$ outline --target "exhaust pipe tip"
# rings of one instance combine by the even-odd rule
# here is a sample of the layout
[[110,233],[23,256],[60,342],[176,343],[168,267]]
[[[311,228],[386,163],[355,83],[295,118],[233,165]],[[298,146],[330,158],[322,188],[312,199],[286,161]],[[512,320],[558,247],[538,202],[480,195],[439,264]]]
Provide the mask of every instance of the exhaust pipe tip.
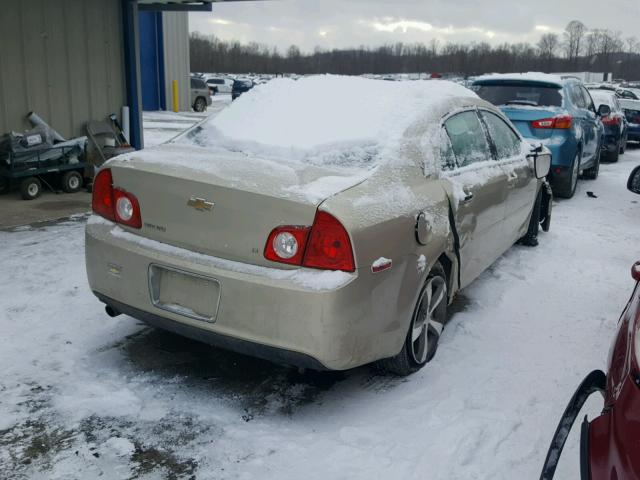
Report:
[[109,317],[113,318],[118,316],[122,313],[118,311],[111,306],[110,305],[106,305],[105,307],[105,311]]

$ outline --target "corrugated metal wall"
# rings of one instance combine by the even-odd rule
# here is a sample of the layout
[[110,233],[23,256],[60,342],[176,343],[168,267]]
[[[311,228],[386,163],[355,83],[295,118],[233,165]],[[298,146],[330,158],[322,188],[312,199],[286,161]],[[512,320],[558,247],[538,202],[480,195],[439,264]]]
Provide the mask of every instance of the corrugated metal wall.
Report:
[[15,130],[20,131],[30,127],[24,118],[29,111],[35,111],[64,136],[84,135],[87,120],[104,120],[107,115],[114,112],[119,114],[126,97],[123,72],[121,4],[119,0],[0,0],[0,133]]
[[179,109],[182,111],[187,111],[191,109],[190,100],[190,69],[188,13],[184,12],[163,12],[164,61],[165,71],[166,101],[168,110],[172,110],[172,80],[178,80],[179,90]]

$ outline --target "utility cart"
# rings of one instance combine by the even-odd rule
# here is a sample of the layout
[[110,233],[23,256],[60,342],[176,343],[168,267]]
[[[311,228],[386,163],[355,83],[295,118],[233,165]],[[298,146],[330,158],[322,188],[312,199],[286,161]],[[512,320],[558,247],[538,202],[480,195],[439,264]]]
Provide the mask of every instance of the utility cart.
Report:
[[37,198],[42,192],[43,185],[53,191],[63,190],[68,193],[78,192],[83,186],[86,163],[86,137],[82,137],[72,140],[53,144],[43,143],[39,145],[30,146],[26,145],[23,137],[17,138],[6,136],[0,144],[0,191],[11,189],[14,185],[19,185],[21,195],[24,200],[31,200]]

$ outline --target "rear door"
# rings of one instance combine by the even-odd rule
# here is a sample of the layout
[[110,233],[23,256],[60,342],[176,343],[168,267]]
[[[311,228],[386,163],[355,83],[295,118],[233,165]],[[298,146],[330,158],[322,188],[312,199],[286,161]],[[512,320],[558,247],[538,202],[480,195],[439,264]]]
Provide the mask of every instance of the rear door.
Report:
[[459,240],[460,256],[460,278],[462,287],[469,284],[505,251],[505,245],[503,228],[507,193],[507,176],[494,159],[486,134],[475,109],[455,114],[447,119],[443,125],[442,166],[443,170],[442,181],[450,199]]
[[598,124],[599,120],[596,114],[595,106],[591,97],[587,90],[581,85],[576,84],[571,87],[575,92],[576,106],[578,110],[577,116],[580,120],[580,124],[583,130],[583,139],[582,166],[585,167],[587,162],[594,158],[599,147],[600,139]]
[[505,237],[514,242],[522,236],[527,227],[537,193],[538,182],[535,176],[532,162],[526,158],[526,149],[523,153],[522,140],[504,120],[494,113],[487,110],[480,110],[480,114],[489,134],[497,161],[506,172],[508,193],[505,208],[505,220],[504,227]]

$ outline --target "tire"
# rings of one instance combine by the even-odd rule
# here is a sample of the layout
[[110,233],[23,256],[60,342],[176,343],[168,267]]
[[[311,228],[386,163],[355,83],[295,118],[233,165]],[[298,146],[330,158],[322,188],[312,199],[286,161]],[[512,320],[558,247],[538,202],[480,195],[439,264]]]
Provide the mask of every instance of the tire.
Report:
[[542,195],[542,188],[536,198],[533,208],[527,232],[519,241],[522,245],[533,247],[538,246],[538,242],[537,238],[539,230],[540,224],[541,215]]
[[431,270],[420,292],[403,347],[399,354],[393,357],[380,361],[380,365],[385,371],[401,376],[407,376],[419,370],[433,358],[437,349],[439,338],[446,322],[448,301],[446,273],[438,261]]
[[33,200],[37,198],[41,195],[42,191],[42,185],[39,179],[35,177],[28,177],[21,182],[20,187],[20,191],[21,195],[24,200]]
[[571,174],[565,181],[560,184],[555,186],[556,188],[556,195],[560,197],[569,199],[573,197],[575,193],[580,170],[580,163],[581,153],[579,150],[571,164],[570,168]]
[[623,139],[622,137],[621,140],[619,148],[619,154],[622,155],[624,154],[626,150],[627,140],[627,135],[625,135]]
[[599,172],[601,156],[601,151],[599,148],[598,151],[595,165],[594,166],[584,170],[583,173],[583,178],[590,180],[594,180],[598,178]]
[[2,193],[8,190],[9,186],[9,182],[5,179],[6,178],[0,177],[0,193]]
[[83,185],[83,180],[82,175],[75,171],[71,171],[65,173],[62,177],[62,189],[67,193],[74,193],[80,191]]
[[198,97],[195,101],[193,107],[194,111],[200,113],[205,111],[207,107],[207,103],[205,99],[202,97]]
[[615,163],[619,161],[620,150],[618,146],[614,151],[608,152],[607,156],[607,160],[612,163]]

